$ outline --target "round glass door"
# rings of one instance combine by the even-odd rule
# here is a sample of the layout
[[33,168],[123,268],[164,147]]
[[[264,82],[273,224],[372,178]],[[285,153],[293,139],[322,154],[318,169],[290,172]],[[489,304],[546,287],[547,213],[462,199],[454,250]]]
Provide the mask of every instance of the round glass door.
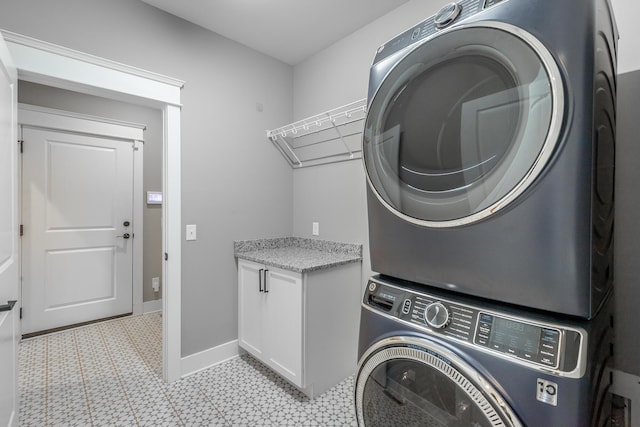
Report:
[[520,195],[543,169],[559,137],[564,107],[561,77],[553,58],[539,41],[529,34],[515,27],[499,23],[483,23],[482,26],[466,26],[444,32],[418,46],[395,65],[384,79],[370,102],[364,131],[363,154],[369,184],[380,201],[393,212],[411,222],[433,227],[448,227],[475,222],[499,210]]
[[355,386],[356,414],[360,427],[454,427],[521,427],[521,423],[492,386],[474,369],[450,352],[425,340],[405,337],[396,337],[384,341],[368,352],[359,370]]

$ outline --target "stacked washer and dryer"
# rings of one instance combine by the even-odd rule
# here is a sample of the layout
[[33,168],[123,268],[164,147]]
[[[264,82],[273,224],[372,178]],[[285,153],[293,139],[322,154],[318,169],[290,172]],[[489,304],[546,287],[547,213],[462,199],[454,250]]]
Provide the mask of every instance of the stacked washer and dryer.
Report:
[[366,173],[371,264],[377,275],[370,279],[362,303],[358,369],[355,387],[356,413],[360,426],[487,426],[574,427],[607,425],[609,414],[610,361],[613,349],[612,314],[615,121],[617,32],[609,0],[463,0],[446,5],[436,14],[379,47],[371,69],[363,148]]

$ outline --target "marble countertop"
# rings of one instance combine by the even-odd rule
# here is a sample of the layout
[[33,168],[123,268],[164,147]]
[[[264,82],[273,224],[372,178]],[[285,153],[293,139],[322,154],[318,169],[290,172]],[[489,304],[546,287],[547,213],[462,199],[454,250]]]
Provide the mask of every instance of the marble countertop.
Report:
[[362,245],[333,242],[321,240],[293,237],[286,237],[282,238],[234,241],[234,254],[237,258],[257,262],[270,266],[301,273],[333,267],[362,260]]

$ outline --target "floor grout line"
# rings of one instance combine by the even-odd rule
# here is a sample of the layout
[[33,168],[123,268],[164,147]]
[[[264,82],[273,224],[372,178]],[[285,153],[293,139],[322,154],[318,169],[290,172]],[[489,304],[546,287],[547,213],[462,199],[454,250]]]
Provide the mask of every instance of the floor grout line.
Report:
[[124,396],[126,400],[132,415],[135,418],[136,426],[140,426],[140,424],[137,416],[129,398],[129,396],[124,385],[120,374],[114,362],[109,348],[103,333],[102,326],[100,326],[97,328],[101,339],[105,348],[105,351],[110,362],[114,372]]
[[[146,357],[144,357],[143,352],[139,348],[136,342],[132,337],[127,327],[126,323],[122,323],[122,327],[132,346],[138,354],[138,355],[146,366],[152,373],[157,382],[162,380],[157,378],[156,371],[150,365]],[[180,415],[179,411],[176,410],[175,406],[170,398],[162,386],[160,389],[167,400],[171,406],[175,414],[181,422],[182,426],[186,426]]]
[[90,421],[92,427],[94,426],[92,410],[91,409],[89,394],[87,388],[83,369],[78,344],[77,335],[77,331],[73,331],[73,335],[72,336],[74,341],[75,351],[77,359],[84,392]]
[[45,426],[49,425],[48,419],[49,413],[49,355],[49,337],[46,337],[45,344],[45,373],[46,377],[45,382]]

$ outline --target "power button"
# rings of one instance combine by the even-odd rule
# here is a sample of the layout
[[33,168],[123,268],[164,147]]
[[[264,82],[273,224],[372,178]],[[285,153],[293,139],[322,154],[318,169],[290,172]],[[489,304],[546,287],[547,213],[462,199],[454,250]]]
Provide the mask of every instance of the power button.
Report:
[[462,7],[459,3],[453,2],[446,5],[440,9],[434,18],[434,22],[437,28],[443,28],[451,24],[460,14],[462,10]]

